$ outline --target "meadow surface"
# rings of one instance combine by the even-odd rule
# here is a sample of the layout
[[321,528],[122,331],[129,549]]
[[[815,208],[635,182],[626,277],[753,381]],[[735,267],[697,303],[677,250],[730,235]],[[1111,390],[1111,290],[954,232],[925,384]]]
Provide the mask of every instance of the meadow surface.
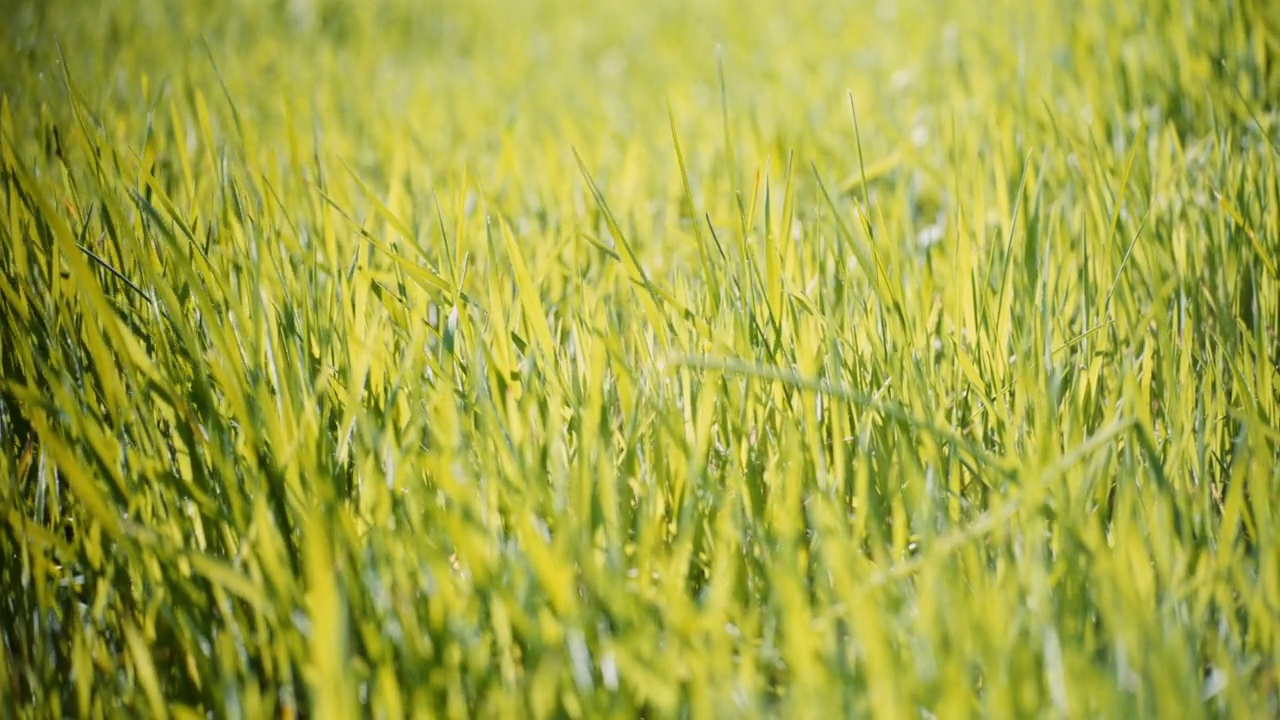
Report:
[[0,716],[304,717],[1276,717],[1280,702],[1280,4],[1266,0],[503,1],[499,0],[5,1],[0,38]]

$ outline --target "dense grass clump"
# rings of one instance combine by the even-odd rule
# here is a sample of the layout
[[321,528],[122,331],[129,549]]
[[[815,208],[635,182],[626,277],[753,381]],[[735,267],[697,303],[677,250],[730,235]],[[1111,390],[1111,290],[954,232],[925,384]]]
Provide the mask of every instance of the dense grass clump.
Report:
[[1280,714],[1280,7],[1266,0],[960,0],[623,2],[448,0],[115,1],[6,2],[0,48],[0,715],[35,716],[965,717],[1265,717]]

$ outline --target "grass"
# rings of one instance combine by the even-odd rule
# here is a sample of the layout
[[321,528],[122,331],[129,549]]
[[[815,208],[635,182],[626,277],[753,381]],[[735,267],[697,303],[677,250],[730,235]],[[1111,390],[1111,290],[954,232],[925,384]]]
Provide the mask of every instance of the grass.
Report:
[[796,2],[511,3],[495,1],[75,2],[6,2],[0,76],[0,704],[12,716],[485,716],[1266,717],[1280,712],[1280,5],[1260,0],[1119,0]]

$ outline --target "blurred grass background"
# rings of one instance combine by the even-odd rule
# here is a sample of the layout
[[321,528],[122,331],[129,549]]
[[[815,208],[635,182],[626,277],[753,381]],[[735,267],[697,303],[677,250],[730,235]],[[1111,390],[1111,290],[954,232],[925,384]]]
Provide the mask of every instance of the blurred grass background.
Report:
[[1261,717],[1280,713],[1280,529],[1274,499],[1280,491],[1280,184],[1277,180],[1280,6],[1266,1],[956,2],[565,2],[10,2],[0,34],[0,477],[0,704],[21,716],[528,716]]

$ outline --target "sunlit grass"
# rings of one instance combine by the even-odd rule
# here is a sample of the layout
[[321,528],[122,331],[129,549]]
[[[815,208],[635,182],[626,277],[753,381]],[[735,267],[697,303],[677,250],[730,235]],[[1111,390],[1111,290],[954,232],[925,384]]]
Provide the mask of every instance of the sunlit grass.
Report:
[[489,716],[1268,717],[1280,712],[1280,5],[1267,2],[910,0],[857,3],[464,1],[108,2],[96,7],[57,0],[12,5],[0,34],[0,703],[22,716]]

